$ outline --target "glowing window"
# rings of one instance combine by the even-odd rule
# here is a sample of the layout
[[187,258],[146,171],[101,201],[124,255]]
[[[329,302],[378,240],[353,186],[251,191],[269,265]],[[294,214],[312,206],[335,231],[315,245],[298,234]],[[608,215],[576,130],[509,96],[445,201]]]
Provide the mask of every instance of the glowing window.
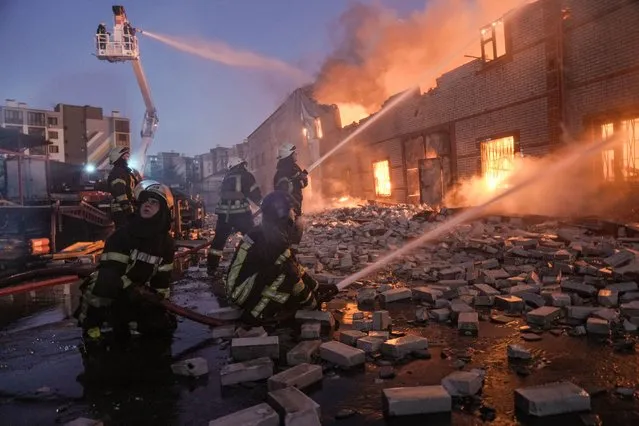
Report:
[[493,190],[503,186],[506,180],[513,170],[513,166],[515,149],[514,136],[509,136],[503,138],[486,141],[481,143],[481,156],[482,174],[489,189]]
[[623,171],[624,179],[628,181],[636,181],[639,177],[639,150],[637,146],[639,143],[639,118],[632,119],[621,121],[621,130],[623,137]]
[[[602,151],[602,167],[603,177],[605,181],[614,181],[615,177],[615,169],[614,165],[615,159],[615,149],[607,149]],[[608,139],[613,136],[614,132],[614,128],[613,123],[606,123],[601,126],[601,137],[604,141]]]
[[390,167],[388,159],[383,161],[373,162],[373,168],[375,183],[375,192],[377,196],[391,196],[391,190]]
[[503,20],[499,20],[481,29],[481,40],[482,60],[485,62],[489,62],[499,58],[506,54],[506,42],[504,25]]

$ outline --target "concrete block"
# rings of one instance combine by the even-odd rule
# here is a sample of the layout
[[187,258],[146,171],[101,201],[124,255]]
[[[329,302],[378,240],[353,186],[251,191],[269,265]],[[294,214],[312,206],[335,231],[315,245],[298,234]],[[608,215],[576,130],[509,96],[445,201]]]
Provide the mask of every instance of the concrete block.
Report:
[[524,388],[515,389],[515,406],[526,414],[537,417],[542,417],[584,411],[589,411],[591,407],[589,394],[583,389],[569,382],[561,382]]
[[356,345],[357,348],[362,350],[367,353],[374,353],[379,351],[384,340],[373,337],[367,336],[361,338],[357,340]]
[[373,329],[373,320],[370,320],[364,319],[362,320],[353,320],[352,324],[354,329],[365,332]]
[[588,334],[601,335],[606,335],[610,334],[610,325],[609,321],[599,318],[592,317],[587,319],[586,328]]
[[352,347],[336,341],[332,341],[321,344],[320,348],[320,355],[322,359],[344,367],[351,367],[364,364],[365,360],[365,353],[363,350]]
[[254,406],[208,422],[208,426],[279,426],[280,422],[278,414],[266,403],[262,403]]
[[639,301],[632,301],[628,303],[625,303],[620,306],[622,314],[628,317],[639,317]]
[[413,298],[418,300],[422,300],[428,303],[434,303],[437,299],[442,298],[444,293],[442,291],[434,289],[424,286],[414,287],[413,286],[412,291]]
[[569,306],[565,308],[566,312],[566,316],[571,319],[575,319],[584,320],[592,314],[602,308],[596,307],[574,306]]
[[529,350],[520,345],[514,344],[509,344],[507,348],[507,354],[508,358],[512,359],[531,360],[532,356]]
[[428,319],[428,309],[424,307],[417,307],[415,311],[415,320],[418,322],[426,322]]
[[365,317],[363,312],[358,311],[353,313],[352,318],[354,320],[363,320]]
[[546,305],[546,301],[541,295],[532,293],[525,292],[518,295],[523,300],[526,305],[531,306],[535,308],[539,308]]
[[625,331],[628,332],[636,332],[638,328],[638,326],[627,320],[624,320],[623,325]]
[[450,301],[446,299],[437,299],[435,302],[435,308],[438,309],[449,309],[451,304],[450,305]]
[[571,300],[570,295],[562,293],[551,293],[550,298],[550,304],[553,306],[557,307],[561,307],[570,306],[571,304]]
[[208,363],[206,359],[199,357],[177,362],[171,365],[171,369],[174,374],[183,376],[192,377],[196,377],[208,374],[209,370],[208,367]]
[[452,397],[443,386],[419,386],[415,387],[388,388],[382,390],[382,395],[384,411],[391,417],[398,416],[425,414],[446,413],[451,411],[452,407]]
[[315,355],[319,352],[319,348],[322,343],[320,340],[310,340],[308,341],[304,341],[299,343],[287,353],[287,364],[291,366],[297,365],[301,363],[310,363],[313,359]]
[[340,342],[350,346],[355,346],[358,339],[362,338],[367,336],[367,334],[361,331],[355,330],[343,330],[339,332],[339,340]]
[[323,377],[322,366],[306,363],[302,363],[291,368],[274,375],[268,379],[268,390],[271,391],[288,387],[290,386],[302,389],[322,380]]
[[238,329],[237,333],[238,337],[242,338],[257,337],[266,337],[269,335],[268,334],[264,328],[260,326],[261,327],[253,327],[247,330],[246,330],[242,328]]
[[495,296],[487,296],[479,295],[474,298],[474,306],[479,307],[490,307],[494,305]]
[[298,310],[295,315],[295,319],[300,320],[306,322],[312,321],[319,322],[324,326],[328,327],[333,328],[335,324],[335,320],[331,312],[325,311],[316,311]]
[[209,311],[207,315],[213,318],[224,321],[231,321],[236,320],[240,318],[242,314],[242,310],[237,309],[232,307],[225,307],[223,308],[219,308]]
[[440,308],[442,309],[434,309],[429,311],[429,317],[436,321],[443,322],[444,322],[450,319],[451,313],[450,309],[444,308]]
[[606,289],[620,293],[632,292],[637,291],[639,290],[639,288],[636,282],[632,281],[631,282],[627,282],[615,283],[607,286]]
[[509,313],[521,313],[524,309],[524,301],[520,297],[503,295],[504,296],[495,296],[495,307]]
[[428,340],[422,337],[411,335],[407,335],[405,336],[388,340],[382,343],[381,350],[382,354],[396,358],[401,358],[416,350],[424,349],[428,349]]
[[405,288],[395,288],[382,293],[380,293],[385,303],[388,303],[412,298],[412,293],[410,289],[403,287]]
[[465,312],[466,313],[475,312],[473,308],[467,304],[460,301],[452,301],[451,304],[450,308],[451,314],[451,318],[455,321],[456,321],[460,314]]
[[570,281],[566,281],[561,283],[561,287],[562,291],[567,292],[573,292],[578,294],[582,296],[586,296],[591,297],[597,294],[597,290],[594,286]]
[[501,294],[499,291],[487,284],[485,284],[479,283],[481,284],[476,284],[472,287],[479,291],[480,294],[486,296],[496,296]]
[[477,373],[464,371],[457,371],[450,374],[443,379],[441,383],[451,396],[471,396],[477,394],[481,389],[483,385],[483,377]]
[[251,381],[256,381],[266,379],[273,375],[273,361],[267,357],[260,358],[238,363],[229,364],[222,367],[220,373],[221,384],[224,386]]
[[321,338],[321,322],[310,321],[312,322],[306,322],[301,325],[301,329],[300,338],[307,340],[313,340]]
[[545,306],[544,307],[538,308],[528,312],[526,318],[528,323],[541,326],[545,326],[549,325],[554,321],[561,317],[562,313],[561,308]]
[[267,336],[269,337],[236,338],[231,341],[231,355],[235,361],[243,361],[265,357],[269,357],[275,359],[279,359],[279,340],[278,336]]
[[390,337],[390,333],[387,331],[381,331],[371,330],[373,331],[369,331],[368,336],[373,338],[380,339],[384,341],[388,340]]
[[539,293],[540,291],[540,287],[535,285],[521,284],[508,288],[508,294],[515,296],[519,296],[523,293]]
[[367,288],[363,289],[360,289],[357,294],[356,299],[359,305],[373,304],[377,296],[377,292],[373,289]]
[[628,292],[621,295],[621,302],[625,302],[624,303],[636,300],[639,300],[639,292]]
[[628,263],[635,259],[635,255],[633,252],[626,250],[621,250],[610,256],[604,259],[605,263],[610,266],[616,268]]
[[604,308],[598,310],[593,313],[593,316],[599,318],[606,320],[610,322],[615,322],[613,323],[619,322],[619,316],[618,312],[614,309],[610,308]]
[[317,403],[295,387],[289,387],[273,391],[268,393],[267,401],[279,414],[285,426],[311,426],[320,425],[319,420],[321,416],[320,407]]
[[69,422],[65,423],[64,426],[102,426],[105,424],[100,420],[90,419],[81,417]]
[[455,290],[461,287],[464,287],[468,285],[468,281],[459,279],[452,279],[448,280],[440,280],[437,285],[444,287],[448,287],[451,289]]
[[235,331],[236,327],[233,323],[228,325],[224,325],[217,327],[213,328],[212,333],[212,337],[215,338],[231,338],[235,335]]
[[458,329],[461,334],[474,336],[478,336],[479,326],[479,320],[477,312],[464,312],[459,314],[458,321]]
[[597,300],[600,305],[608,307],[613,307],[618,305],[619,297],[619,292],[608,289],[601,289],[598,293]]
[[388,311],[375,311],[373,314],[373,321],[372,330],[386,330],[390,327],[391,323],[391,319]]

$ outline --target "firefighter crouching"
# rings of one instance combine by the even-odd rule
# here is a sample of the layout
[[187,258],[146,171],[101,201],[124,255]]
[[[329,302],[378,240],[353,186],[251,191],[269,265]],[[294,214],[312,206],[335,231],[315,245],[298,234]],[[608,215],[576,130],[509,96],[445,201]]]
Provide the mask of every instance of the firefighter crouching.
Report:
[[207,256],[207,267],[209,275],[213,275],[217,269],[223,254],[224,247],[229,236],[234,232],[245,234],[254,226],[249,200],[259,205],[261,198],[261,193],[253,175],[246,168],[246,162],[236,157],[231,157],[228,162],[228,171],[223,180],[221,187],[220,200],[215,210],[217,217],[215,235]]
[[108,177],[108,187],[112,197],[111,206],[111,217],[114,222],[116,229],[125,226],[134,213],[135,203],[133,193],[134,189],[141,179],[139,173],[128,167],[128,160],[130,156],[129,148],[125,147],[116,147],[109,153],[109,159],[113,167]]
[[276,168],[276,173],[274,177],[274,189],[284,191],[292,196],[294,203],[294,210],[298,217],[302,215],[302,202],[303,200],[302,189],[308,186],[308,172],[301,169],[297,162],[296,146],[287,142],[281,146],[278,151],[278,162]]
[[281,191],[275,191],[265,197],[262,203],[262,224],[243,236],[242,241],[236,250],[227,274],[225,286],[227,300],[243,310],[242,320],[250,324],[267,324],[280,322],[292,318],[297,310],[315,310],[321,308],[321,302],[328,300],[338,291],[336,286],[320,286],[296,260],[291,253],[291,246],[298,237],[299,233],[293,201],[288,193]]
[[125,226],[116,230],[107,240],[97,270],[81,285],[82,295],[80,305],[75,315],[83,331],[85,343],[100,342],[106,337],[112,337],[116,342],[127,341],[132,329],[143,335],[158,337],[170,337],[176,326],[176,318],[161,306],[160,302],[169,296],[174,256],[174,241],[169,232],[171,225],[174,200],[169,188],[154,181],[143,181],[135,189],[139,207],[130,222]]

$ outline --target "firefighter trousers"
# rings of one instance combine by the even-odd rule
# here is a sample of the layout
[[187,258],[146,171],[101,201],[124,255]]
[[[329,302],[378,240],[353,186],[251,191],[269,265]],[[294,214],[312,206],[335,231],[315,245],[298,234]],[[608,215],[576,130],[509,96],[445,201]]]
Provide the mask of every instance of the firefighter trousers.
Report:
[[207,268],[210,275],[216,271],[222,256],[224,247],[229,236],[235,232],[239,232],[246,235],[254,226],[253,217],[251,211],[236,213],[227,215],[223,214],[218,215],[218,218],[215,231],[215,235],[207,255]]

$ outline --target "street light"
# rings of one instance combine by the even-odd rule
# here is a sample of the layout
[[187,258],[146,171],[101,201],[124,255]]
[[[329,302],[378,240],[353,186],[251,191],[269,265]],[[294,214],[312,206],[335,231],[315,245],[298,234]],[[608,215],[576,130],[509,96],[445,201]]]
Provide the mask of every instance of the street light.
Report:
[[85,171],[89,174],[93,173],[97,170],[96,169],[95,165],[91,164],[87,164],[85,167]]

